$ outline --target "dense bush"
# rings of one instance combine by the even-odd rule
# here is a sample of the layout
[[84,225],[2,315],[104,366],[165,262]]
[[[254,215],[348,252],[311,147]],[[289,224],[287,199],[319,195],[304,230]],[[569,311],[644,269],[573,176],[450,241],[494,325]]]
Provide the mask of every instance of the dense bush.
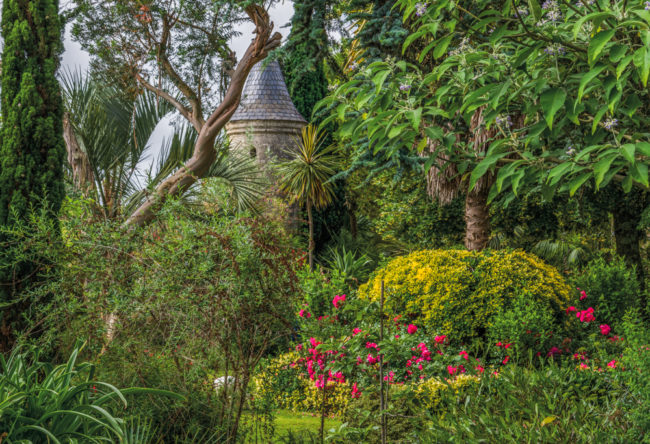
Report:
[[441,378],[431,378],[420,382],[414,389],[415,395],[422,405],[431,411],[436,411],[445,398],[454,397],[454,398],[464,400],[468,390],[480,382],[480,378],[474,375],[461,374],[456,377],[444,380]]
[[491,251],[475,252],[456,250],[424,250],[394,259],[381,269],[376,271],[373,278],[358,291],[362,298],[379,299],[381,282],[385,282],[387,311],[394,315],[408,315],[418,320],[428,329],[430,334],[443,334],[465,341],[485,335],[492,324],[494,315],[510,308],[518,295],[524,293],[537,303],[547,307],[558,317],[563,312],[569,300],[569,287],[555,269],[534,256],[520,251]]
[[629,442],[650,443],[650,330],[637,310],[630,310],[624,317],[623,328],[626,340],[626,345],[622,359],[623,365],[629,370],[620,375],[629,388],[632,400],[629,407],[629,413],[633,426],[628,430],[627,435]]
[[571,280],[575,286],[586,291],[589,302],[598,312],[600,321],[616,326],[620,325],[620,321],[627,310],[634,307],[638,307],[640,299],[640,288],[634,270],[627,265],[623,258],[616,256],[610,259],[606,259],[601,256],[588,263],[586,267]]
[[613,369],[609,373],[548,365],[541,369],[534,369],[517,366],[511,366],[502,370],[497,377],[483,377],[472,393],[468,393],[464,402],[447,402],[439,407],[446,413],[432,416],[428,433],[422,435],[422,442],[453,442],[457,443],[480,442],[488,437],[490,442],[542,442],[546,443],[629,442],[624,439],[623,431],[632,425],[630,419],[624,414],[625,388],[616,382]]
[[323,401],[323,391],[318,389],[301,368],[296,365],[300,355],[292,352],[279,356],[264,363],[263,368],[254,378],[253,403],[260,399],[270,399],[273,407],[291,410],[297,412],[304,412],[321,413],[325,401],[325,411],[327,415],[341,416],[349,405],[350,401],[349,393],[351,388],[347,385],[328,384],[326,397]]
[[490,344],[510,344],[512,348],[508,354],[513,355],[525,361],[528,360],[530,352],[534,354],[541,351],[546,353],[566,329],[566,323],[561,323],[556,320],[556,314],[550,306],[536,299],[525,292],[516,295],[508,308],[498,312],[493,316],[487,335]]
[[[42,346],[60,345],[64,351],[78,334],[90,340],[84,356],[99,363],[99,376],[118,386],[134,385],[167,389],[185,395],[184,401],[164,402],[150,397],[134,400],[130,405],[141,414],[153,419],[163,440],[193,442],[207,430],[224,440],[237,436],[249,382],[259,361],[269,349],[288,342],[296,313],[297,279],[294,270],[298,260],[283,229],[271,219],[228,215],[208,204],[198,209],[174,201],[162,208],[156,222],[141,230],[123,231],[118,223],[90,221],[82,203],[70,202],[63,221],[64,245],[54,259],[60,264],[59,271],[42,291],[57,295],[50,303],[42,306],[40,319],[35,314],[33,322],[48,327],[41,339]],[[217,396],[211,381],[221,375],[234,377],[233,382]]]

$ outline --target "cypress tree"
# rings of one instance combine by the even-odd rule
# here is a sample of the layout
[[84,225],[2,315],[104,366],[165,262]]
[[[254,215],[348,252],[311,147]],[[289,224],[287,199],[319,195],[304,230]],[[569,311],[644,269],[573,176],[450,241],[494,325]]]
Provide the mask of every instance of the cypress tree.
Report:
[[328,83],[324,70],[324,62],[328,54],[327,15],[331,0],[295,0],[294,5],[294,13],[291,24],[291,31],[284,49],[285,55],[283,62],[285,78],[290,95],[297,109],[307,120],[311,119],[313,109],[317,102],[326,96]]
[[[2,56],[1,99],[2,127],[0,131],[0,227],[7,228],[24,224],[32,211],[47,210],[54,221],[64,196],[63,169],[65,150],[62,132],[62,100],[56,73],[62,48],[62,27],[58,13],[59,0],[4,0],[2,8],[2,34],[4,45]],[[20,301],[19,292],[28,286],[35,273],[35,263],[12,257],[8,246],[15,241],[0,233],[0,248],[3,252],[0,263],[0,303],[11,299]],[[17,311],[25,308],[25,301],[14,305],[14,312],[6,311],[2,312],[2,331],[4,336],[15,327],[14,322],[18,315]]]

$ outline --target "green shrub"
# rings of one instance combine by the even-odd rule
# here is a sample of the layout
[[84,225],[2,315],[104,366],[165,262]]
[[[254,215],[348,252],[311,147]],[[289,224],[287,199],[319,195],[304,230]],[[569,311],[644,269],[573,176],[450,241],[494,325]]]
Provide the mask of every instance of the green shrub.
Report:
[[508,355],[528,359],[529,351],[536,352],[543,351],[545,354],[552,344],[557,343],[556,334],[563,326],[557,322],[555,314],[548,304],[544,304],[525,292],[515,296],[510,307],[495,314],[488,330],[489,343],[493,345],[499,342],[504,344],[509,343],[513,346]]
[[586,292],[589,305],[594,307],[598,314],[598,322],[605,323],[615,326],[619,326],[623,316],[628,309],[639,306],[640,289],[634,269],[628,267],[623,258],[616,256],[609,260],[599,257],[588,263],[586,267],[571,280],[575,285]]
[[148,442],[153,437],[149,422],[134,421],[126,422],[115,413],[128,406],[125,395],[135,394],[164,395],[165,399],[182,397],[170,392],[159,390],[136,388],[120,390],[110,384],[95,380],[95,367],[88,362],[78,363],[77,358],[83,347],[76,345],[67,363],[56,366],[41,360],[36,347],[26,349],[17,346],[7,358],[0,354],[0,431],[0,441],[5,440],[10,443],[27,442],[34,443],[57,442],[126,442],[135,444]]
[[[322,390],[315,387],[314,381],[310,380],[304,370],[292,364],[299,359],[299,354],[291,352],[267,361],[261,370],[254,379],[253,401],[271,399],[275,407],[300,412],[321,413],[322,409],[323,395]],[[350,386],[345,384],[328,383],[325,401],[325,410],[327,415],[341,416],[348,407],[350,400]]]
[[305,302],[315,314],[322,314],[328,312],[331,307],[331,301],[334,295],[341,294],[346,294],[350,292],[350,287],[346,280],[346,276],[337,270],[333,270],[327,271],[323,268],[317,265],[315,271],[310,271],[308,265],[298,270],[299,283],[301,294]]
[[381,281],[385,281],[386,299],[386,309],[392,315],[400,314],[409,316],[427,328],[430,334],[446,334],[453,340],[467,341],[485,335],[493,324],[495,315],[511,308],[517,295],[525,293],[538,304],[547,308],[558,317],[563,314],[569,300],[569,287],[557,270],[534,256],[521,251],[492,251],[474,252],[458,250],[424,250],[394,259],[381,269],[375,272],[373,278],[359,289],[360,297],[376,300],[380,294]]
[[[163,442],[197,442],[195,438],[216,433],[221,439],[234,441],[239,434],[240,413],[246,399],[249,382],[261,358],[274,346],[285,347],[293,330],[299,293],[294,268],[298,260],[282,227],[263,217],[256,218],[225,213],[208,202],[200,207],[169,200],[160,210],[156,220],[145,228],[126,231],[116,221],[91,222],[84,211],[66,213],[62,223],[65,241],[54,259],[59,264],[58,271],[41,291],[56,295],[48,305],[39,306],[32,325],[46,328],[39,342],[44,347],[59,346],[65,352],[78,334],[90,339],[83,357],[96,362],[102,379],[118,386],[139,386],[161,388],[185,395],[184,401],[165,402],[149,397],[134,399],[130,406],[152,420]],[[217,394],[212,386],[214,377],[230,375],[238,381],[227,393]]]
[[650,330],[637,310],[631,310],[624,316],[623,329],[626,346],[623,354],[622,363],[629,371],[621,372],[620,375],[629,388],[632,399],[629,416],[634,424],[628,431],[629,442],[644,443],[650,443]]
[[528,443],[550,443],[631,442],[624,439],[622,432],[633,424],[622,409],[625,390],[610,374],[587,370],[578,370],[574,367],[561,367],[550,365],[540,369],[535,369],[518,366],[508,366],[502,369],[497,377],[485,376],[466,396],[465,402],[458,402],[452,398],[438,406],[440,413],[433,416],[428,432],[421,436],[421,442],[444,442],[467,443],[481,442]]
[[[423,417],[423,411],[421,403],[415,397],[412,385],[392,385],[387,388],[388,392],[386,405],[387,441],[396,444],[402,444],[419,442],[413,439],[421,431],[425,424]],[[328,436],[328,440],[338,443],[348,443],[352,442],[375,443],[381,442],[380,435],[380,398],[378,390],[363,393],[361,397],[353,400],[342,419],[344,425],[332,436]]]

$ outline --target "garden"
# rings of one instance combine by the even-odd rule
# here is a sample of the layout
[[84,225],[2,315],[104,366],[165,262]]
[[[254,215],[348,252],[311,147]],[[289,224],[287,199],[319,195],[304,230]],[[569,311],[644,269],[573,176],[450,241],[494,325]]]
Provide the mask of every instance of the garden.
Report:
[[[650,74],[650,2],[635,0],[472,0],[192,0],[5,0],[1,2],[0,239],[0,443],[122,443],[126,444],[191,443],[650,443],[650,241],[650,124],[648,81]],[[65,65],[73,44],[88,60],[87,70]]]

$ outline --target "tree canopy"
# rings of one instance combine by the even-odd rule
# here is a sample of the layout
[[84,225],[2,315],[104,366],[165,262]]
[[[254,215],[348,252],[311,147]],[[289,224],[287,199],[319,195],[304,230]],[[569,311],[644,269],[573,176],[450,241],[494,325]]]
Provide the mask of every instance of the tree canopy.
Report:
[[[339,103],[333,118],[344,122],[338,136],[355,141],[369,139],[367,148],[378,162],[390,161],[404,149],[424,156],[427,167],[443,171],[453,165],[457,170],[455,177],[467,178],[472,189],[482,177],[495,174],[489,199],[506,190],[515,195],[525,187],[537,187],[547,198],[557,191],[575,192],[589,182],[598,190],[612,181],[619,182],[627,192],[634,186],[647,188],[650,145],[644,122],[648,119],[647,83],[650,72],[650,12],[639,2],[614,1],[604,5],[584,0],[574,4],[550,0],[541,5],[535,0],[525,3],[506,1],[453,2],[444,0],[433,3],[399,0],[397,4],[414,28],[403,49],[419,44],[419,64],[389,59],[373,63],[333,94],[329,101]],[[473,139],[465,137],[474,119],[488,134],[484,147],[477,150]]]

